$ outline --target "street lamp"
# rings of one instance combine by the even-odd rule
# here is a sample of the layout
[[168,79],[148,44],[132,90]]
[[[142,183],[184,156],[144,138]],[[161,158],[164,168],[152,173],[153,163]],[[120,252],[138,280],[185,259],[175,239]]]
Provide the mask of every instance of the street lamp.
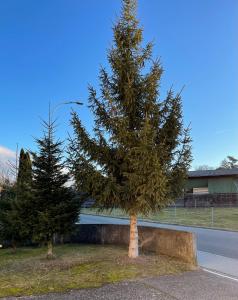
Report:
[[83,103],[79,101],[67,101],[62,104],[72,104],[83,105]]
[[77,100],[73,101],[75,100],[71,101],[67,101],[61,102],[57,104],[52,108],[51,107],[50,102],[49,105],[49,120],[50,122],[51,118],[56,110],[61,106],[64,105],[75,104],[79,105],[83,105],[83,103]]
[[73,101],[67,101],[61,102],[57,104],[52,108],[54,109],[49,108],[51,115],[52,113],[52,116],[56,109],[57,109],[61,106],[64,105],[75,104],[79,105],[83,105],[83,103],[77,100]]

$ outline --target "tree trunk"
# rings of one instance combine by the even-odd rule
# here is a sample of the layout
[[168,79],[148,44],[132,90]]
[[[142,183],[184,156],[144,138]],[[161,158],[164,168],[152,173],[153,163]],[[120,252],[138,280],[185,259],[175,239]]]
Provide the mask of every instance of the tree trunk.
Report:
[[57,236],[56,234],[53,234],[53,244],[55,245],[56,244],[56,240]]
[[60,244],[63,245],[64,243],[64,235],[62,233],[60,236]]
[[16,244],[15,240],[12,240],[12,249],[13,253],[16,253]]
[[131,215],[130,218],[130,236],[129,251],[128,255],[130,258],[134,258],[138,257],[138,237],[137,220],[137,216],[135,215]]
[[47,258],[49,258],[49,259],[53,257],[53,245],[52,240],[49,240],[47,243]]

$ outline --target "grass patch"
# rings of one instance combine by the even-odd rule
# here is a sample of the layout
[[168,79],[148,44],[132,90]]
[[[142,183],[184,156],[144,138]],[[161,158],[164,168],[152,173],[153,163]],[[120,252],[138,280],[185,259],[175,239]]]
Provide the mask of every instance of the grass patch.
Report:
[[13,254],[10,249],[0,249],[0,297],[39,294],[54,292],[60,292],[74,289],[98,287],[106,283],[112,283],[128,279],[132,279],[140,277],[155,276],[170,274],[177,274],[184,271],[191,270],[191,267],[186,264],[165,256],[151,255],[141,255],[138,259],[132,260],[127,257],[127,249],[113,246],[91,245],[66,245],[55,247],[55,259],[49,260],[46,259],[46,248],[22,248],[18,249],[16,254]]
[[[171,208],[165,209],[159,213],[150,215],[146,217],[139,215],[139,218],[145,220],[162,222],[163,223],[171,223],[181,225],[203,226],[204,227],[223,229],[234,230],[238,231],[238,208],[234,207],[224,208],[217,207],[213,209],[213,214],[212,212],[212,208]],[[118,209],[114,209],[111,211],[106,211],[98,212],[98,210],[94,208],[85,208],[81,210],[81,213],[101,215],[128,218],[128,216],[122,210]]]

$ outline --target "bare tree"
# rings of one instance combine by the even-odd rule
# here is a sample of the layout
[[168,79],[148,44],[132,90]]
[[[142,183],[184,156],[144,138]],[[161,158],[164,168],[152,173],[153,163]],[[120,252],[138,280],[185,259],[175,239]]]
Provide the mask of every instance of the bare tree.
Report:
[[238,168],[238,159],[232,156],[227,156],[227,158],[222,161],[219,168],[217,169],[229,169]]
[[16,147],[15,156],[15,160],[8,160],[6,163],[8,175],[10,180],[14,182],[16,182],[17,178],[19,162],[19,148],[17,143]]
[[195,168],[196,171],[205,170],[214,170],[215,168],[205,164],[204,165],[200,165],[196,167]]

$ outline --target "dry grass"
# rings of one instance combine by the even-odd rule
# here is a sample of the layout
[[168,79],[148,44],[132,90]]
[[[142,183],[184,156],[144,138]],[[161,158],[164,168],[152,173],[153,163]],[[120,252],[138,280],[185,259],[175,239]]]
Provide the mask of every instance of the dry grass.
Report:
[[20,248],[15,255],[8,249],[4,249],[0,250],[0,297],[29,295],[34,294],[41,294],[51,292],[58,292],[73,289],[96,287],[106,283],[112,283],[128,279],[132,279],[140,277],[157,276],[168,274],[177,274],[184,271],[191,270],[190,266],[165,256],[149,255],[141,255],[137,260],[132,260],[128,258],[126,249],[112,246],[90,245],[65,245],[55,247],[55,259],[49,261],[45,257],[45,248]]

